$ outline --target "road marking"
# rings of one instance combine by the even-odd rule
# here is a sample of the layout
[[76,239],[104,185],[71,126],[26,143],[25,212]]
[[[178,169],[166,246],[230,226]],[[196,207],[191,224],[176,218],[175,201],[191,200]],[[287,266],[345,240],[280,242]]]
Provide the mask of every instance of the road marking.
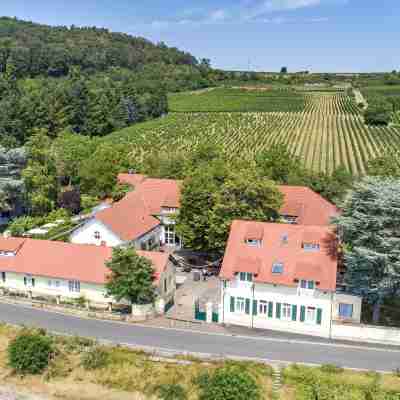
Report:
[[181,333],[201,334],[202,335],[235,338],[256,341],[262,341],[276,343],[282,343],[298,345],[320,346],[336,348],[340,348],[366,351],[381,352],[400,353],[400,348],[383,348],[370,346],[367,342],[365,345],[358,345],[330,342],[323,342],[307,340],[295,339],[283,339],[246,335],[242,335],[213,332],[205,332],[197,330],[180,328],[151,326],[138,323],[130,323],[119,321],[104,320],[82,316],[77,316],[52,310],[45,310],[27,305],[10,303],[2,301],[3,304],[6,304],[27,309],[50,314],[55,314],[79,320],[86,320],[104,323],[121,325],[127,327],[138,327],[155,330],[160,330],[173,331]]

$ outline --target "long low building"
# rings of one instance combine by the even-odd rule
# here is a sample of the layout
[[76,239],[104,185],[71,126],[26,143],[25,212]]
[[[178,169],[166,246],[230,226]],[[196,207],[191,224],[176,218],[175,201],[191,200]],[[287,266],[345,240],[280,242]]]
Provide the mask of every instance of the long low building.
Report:
[[[116,302],[111,298],[107,296],[105,285],[110,272],[105,263],[112,258],[112,248],[105,246],[71,244],[62,242],[19,238],[0,238],[0,287],[9,291],[20,292],[33,297],[38,296],[49,296],[54,297],[58,300],[83,298],[92,303],[105,305]],[[158,308],[161,309],[173,300],[176,286],[174,266],[170,263],[167,254],[158,252],[137,251],[138,255],[145,257],[150,261],[154,269],[154,282],[158,297]]]
[[336,237],[329,226],[313,226],[267,223],[248,221],[233,221],[220,275],[221,283],[221,323],[240,325],[255,328],[268,329],[319,336],[330,337],[332,325],[332,321],[339,321],[359,323],[361,312],[361,298],[337,291],[336,285],[338,260]]

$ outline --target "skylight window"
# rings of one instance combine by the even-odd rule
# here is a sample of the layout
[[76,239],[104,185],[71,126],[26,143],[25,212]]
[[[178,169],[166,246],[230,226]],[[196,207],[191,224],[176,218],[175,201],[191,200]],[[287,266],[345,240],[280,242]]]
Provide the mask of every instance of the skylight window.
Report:
[[261,245],[261,240],[259,239],[246,239],[245,242],[247,245],[255,247],[260,247]]
[[272,265],[272,273],[275,274],[282,274],[284,269],[284,267],[283,263],[277,262]]
[[317,243],[303,243],[303,249],[306,251],[319,251],[320,247],[321,246]]

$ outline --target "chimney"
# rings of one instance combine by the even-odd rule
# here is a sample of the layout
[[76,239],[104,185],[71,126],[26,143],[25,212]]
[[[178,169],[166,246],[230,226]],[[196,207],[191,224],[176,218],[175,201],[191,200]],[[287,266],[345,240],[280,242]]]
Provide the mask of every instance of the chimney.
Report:
[[100,246],[105,247],[107,246],[106,241],[101,241]]

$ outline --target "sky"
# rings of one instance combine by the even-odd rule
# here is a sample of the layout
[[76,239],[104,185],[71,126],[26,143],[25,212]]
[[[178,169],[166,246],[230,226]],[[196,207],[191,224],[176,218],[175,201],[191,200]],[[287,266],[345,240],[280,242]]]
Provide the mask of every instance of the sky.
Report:
[[290,71],[309,70],[315,72],[374,72],[400,70],[400,0],[0,0],[0,14],[52,25],[98,26],[143,37],[188,51],[198,58],[210,58],[213,67],[234,70],[279,71],[282,66],[287,66]]

